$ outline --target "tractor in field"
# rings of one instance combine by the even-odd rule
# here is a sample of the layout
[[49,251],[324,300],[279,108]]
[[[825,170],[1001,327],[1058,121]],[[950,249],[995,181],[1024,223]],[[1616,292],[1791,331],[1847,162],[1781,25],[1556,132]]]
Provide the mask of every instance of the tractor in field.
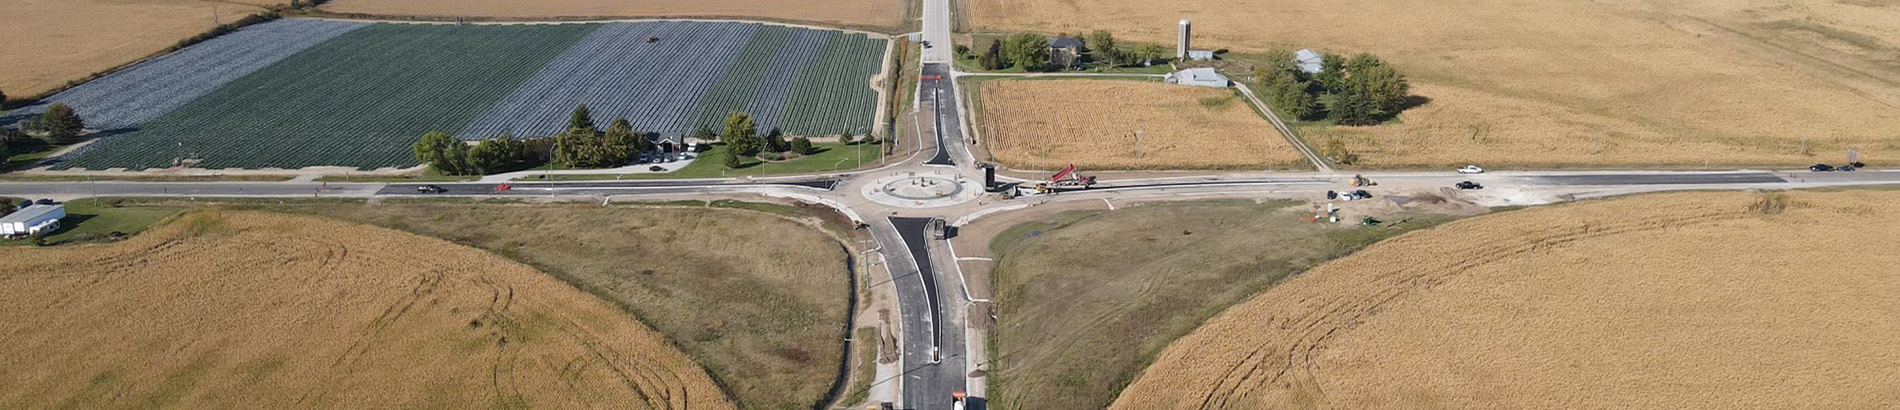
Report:
[[1054,175],[1047,181],[1038,183],[1036,187],[1037,193],[1053,193],[1066,190],[1079,189],[1086,189],[1095,184],[1097,180],[1093,177],[1084,175],[1077,171],[1076,166],[1071,165]]

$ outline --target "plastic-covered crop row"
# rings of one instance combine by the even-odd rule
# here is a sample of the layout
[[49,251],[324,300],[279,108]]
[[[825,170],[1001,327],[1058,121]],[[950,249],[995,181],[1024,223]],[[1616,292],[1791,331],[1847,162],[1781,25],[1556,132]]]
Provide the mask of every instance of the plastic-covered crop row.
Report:
[[43,113],[49,103],[61,103],[73,106],[91,129],[116,130],[133,128],[184,105],[229,83],[313,46],[367,25],[362,23],[314,20],[278,20],[248,27],[136,65],[56,94],[35,105],[12,111],[0,124],[10,125],[26,117]]
[[600,26],[590,25],[485,25],[463,26],[379,24],[345,34],[229,84],[143,126],[139,130],[94,144],[92,149],[70,156],[59,168],[165,167],[180,157],[199,158],[197,166],[207,168],[290,168],[330,165],[370,168],[415,166],[411,147],[419,136],[430,131],[458,131],[561,52]]
[[842,132],[860,132],[871,128],[876,107],[876,93],[870,80],[880,69],[887,41],[880,39],[872,39],[862,35],[842,35],[834,37],[821,58],[799,74],[793,85],[778,126],[789,135],[830,135]]

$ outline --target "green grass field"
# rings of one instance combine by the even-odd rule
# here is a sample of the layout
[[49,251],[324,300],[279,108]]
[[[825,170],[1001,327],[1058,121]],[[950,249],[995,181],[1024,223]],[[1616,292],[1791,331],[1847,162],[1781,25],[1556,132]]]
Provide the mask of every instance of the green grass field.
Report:
[[991,357],[995,358],[990,381],[991,399],[1001,409],[1098,409],[1106,407],[1168,344],[1197,328],[1204,320],[1296,273],[1388,237],[1448,220],[1444,217],[1417,217],[1397,227],[1364,227],[1306,222],[1294,202],[1209,201],[1143,205],[1112,212],[1065,212],[1004,230],[990,245],[999,258],[992,274],[998,321],[990,330]]
[[[46,237],[43,244],[54,245],[91,242],[107,240],[111,233],[118,232],[127,235],[136,234],[163,220],[179,213],[184,207],[166,206],[120,206],[116,199],[83,199],[65,203],[68,216],[61,221],[61,229]],[[31,240],[0,240],[3,245],[33,245]]]
[[683,179],[781,175],[843,171],[856,169],[862,164],[873,164],[878,161],[882,146],[870,144],[855,146],[835,142],[821,143],[814,142],[813,147],[821,152],[809,156],[783,161],[768,162],[755,159],[746,159],[740,168],[729,168],[724,163],[726,145],[714,145],[710,150],[700,153],[698,158],[685,167],[669,173],[649,174],[600,174],[550,175],[544,178],[539,174],[515,179],[525,181],[567,181],[633,179]]

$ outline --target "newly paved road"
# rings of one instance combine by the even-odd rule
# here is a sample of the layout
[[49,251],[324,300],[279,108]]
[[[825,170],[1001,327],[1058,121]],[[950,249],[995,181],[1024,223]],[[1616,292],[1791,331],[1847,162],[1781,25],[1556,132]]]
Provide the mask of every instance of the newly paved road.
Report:
[[[936,141],[935,153],[924,163],[928,165],[951,166],[957,165],[951,150],[962,146],[961,142],[964,138],[959,119],[959,106],[956,102],[955,80],[951,75],[949,66],[945,64],[925,64],[923,68],[923,75],[932,77],[919,80],[920,98],[929,103],[928,108],[933,114],[933,137]],[[952,144],[945,142],[960,142]]]

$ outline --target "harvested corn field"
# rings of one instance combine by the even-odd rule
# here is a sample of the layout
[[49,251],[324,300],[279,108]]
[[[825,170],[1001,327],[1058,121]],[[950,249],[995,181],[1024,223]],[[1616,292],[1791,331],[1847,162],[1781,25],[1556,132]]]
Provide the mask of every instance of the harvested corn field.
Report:
[[1265,168],[1284,169],[1307,164],[1297,151],[1241,98],[1231,90],[1182,86],[1153,82],[1112,80],[993,80],[981,82],[977,93],[979,135],[989,140],[988,149],[996,161],[1015,168],[1058,169],[1070,163],[1086,169],[1210,169]]
[[1112,408],[1581,408],[1886,408],[1900,405],[1900,324],[1890,296],[1900,291],[1900,225],[1885,223],[1900,217],[1900,191],[1763,194],[1735,192],[1650,195],[1525,210],[1455,222],[1391,239],[1309,271],[1227,311],[1172,345],[1123,393]]
[[[65,84],[160,52],[179,41],[212,29],[217,23],[214,17],[228,23],[263,8],[212,1],[137,0],[7,0],[0,8],[0,37],[7,41],[0,41],[0,91],[17,100],[50,91]],[[267,0],[255,0],[250,2],[263,4]]]
[[658,334],[606,303],[522,264],[452,243],[384,229],[313,218],[249,212],[200,211],[113,245],[0,250],[15,267],[0,274],[0,334],[8,335],[0,357],[0,408],[258,407],[359,408],[391,407],[414,408],[730,408],[722,392],[695,364]]
[[[1079,33],[1108,28],[1123,40],[1173,45],[1177,20],[1191,19],[1196,48],[1255,53],[1275,48],[1374,53],[1408,75],[1415,94],[1429,100],[1399,115],[1402,125],[1333,129],[1366,167],[1439,166],[1472,163],[1503,166],[1574,165],[1693,167],[1705,165],[1799,165],[1839,160],[1848,148],[1876,160],[1900,156],[1900,68],[1892,60],[1900,46],[1900,10],[1890,1],[1761,0],[1740,1],[1634,1],[1558,2],[1519,0],[1434,1],[1366,0],[1350,4],[1264,0],[1193,0],[1174,2],[1115,0],[972,0],[970,17],[979,30]],[[1327,137],[1310,131],[1306,143],[1318,149]]]
[[640,1],[606,0],[335,0],[322,5],[323,10],[331,12],[402,16],[475,17],[510,19],[572,17],[730,17],[817,22],[857,26],[897,26],[905,8],[901,0],[647,0]]

